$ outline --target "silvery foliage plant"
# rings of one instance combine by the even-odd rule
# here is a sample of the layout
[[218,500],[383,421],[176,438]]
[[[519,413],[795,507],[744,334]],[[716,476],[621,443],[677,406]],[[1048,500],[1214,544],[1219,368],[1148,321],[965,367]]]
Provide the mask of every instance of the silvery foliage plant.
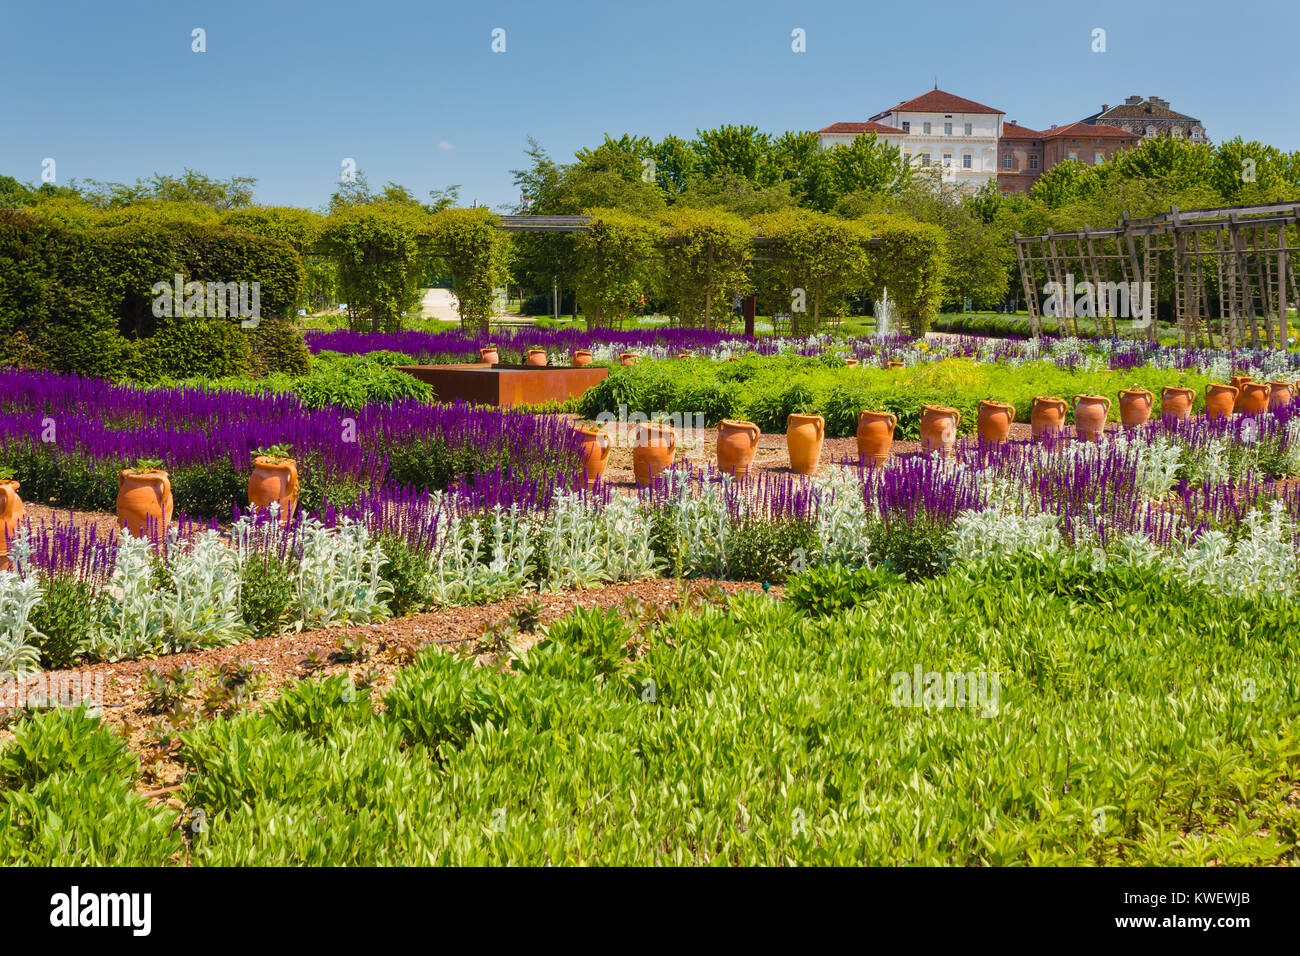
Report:
[[843,466],[835,466],[812,480],[817,492],[816,529],[820,540],[815,562],[825,564],[838,562],[851,566],[870,566],[870,540],[866,532],[868,522],[862,483],[854,469]]
[[[0,571],[0,682],[23,679],[40,670],[38,650],[31,640],[38,635],[30,622],[30,615],[42,597],[42,591],[35,577],[26,577],[13,570]],[[25,530],[10,543],[10,557],[18,567],[23,566],[31,552],[30,541]]]
[[299,531],[302,543],[297,582],[298,599],[304,628],[340,624],[367,623],[384,619],[390,615],[384,598],[393,590],[382,578],[381,570],[385,559],[381,547],[370,540],[368,529],[364,525],[345,519],[336,527],[326,527],[311,516],[303,518]]
[[1246,516],[1243,529],[1235,542],[1224,532],[1212,530],[1201,533],[1182,560],[1175,559],[1172,566],[1191,582],[1207,586],[1222,594],[1249,596],[1272,592],[1287,596],[1296,595],[1300,581],[1300,570],[1295,547],[1297,528],[1287,515],[1284,502],[1274,501],[1268,509],[1255,509]]
[[529,588],[533,572],[536,528],[531,518],[516,504],[506,510],[497,505],[485,522],[482,516],[454,514],[446,505],[441,492],[433,495],[435,509],[448,511],[437,549],[430,554],[431,600],[435,606],[448,606],[487,603],[511,596]]
[[91,655],[111,662],[159,652],[163,648],[167,625],[165,608],[154,587],[156,557],[154,543],[147,535],[133,536],[125,529],[120,533],[113,570],[104,593],[100,625],[91,641]]
[[184,543],[173,529],[166,541],[169,586],[157,592],[163,606],[167,639],[170,649],[183,650],[221,646],[248,636],[241,617],[239,567],[235,553],[222,542],[220,533],[214,530],[205,531]]
[[693,493],[689,475],[682,470],[670,469],[662,473],[665,489],[664,504],[669,525],[677,542],[682,574],[690,576],[725,576],[727,565],[727,545],[731,528],[731,520],[727,503],[727,492],[732,479],[728,474],[701,482],[697,493]]
[[635,499],[616,494],[607,505],[575,492],[559,492],[554,497],[545,520],[542,538],[547,571],[545,584],[548,589],[585,588],[601,583],[637,579],[653,576],[657,570],[655,556],[650,545],[650,523],[641,512]]
[[994,507],[979,511],[966,511],[959,515],[949,533],[950,547],[960,562],[976,565],[1001,562],[1016,556],[1027,555],[1042,559],[1061,550],[1062,541],[1056,516],[1048,513],[1018,514],[1012,511],[1002,512]]

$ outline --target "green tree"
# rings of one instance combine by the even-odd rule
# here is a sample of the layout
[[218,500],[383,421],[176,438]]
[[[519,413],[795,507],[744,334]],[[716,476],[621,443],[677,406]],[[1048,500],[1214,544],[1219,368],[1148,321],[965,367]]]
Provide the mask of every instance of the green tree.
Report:
[[587,231],[576,234],[575,253],[577,258],[576,289],[586,314],[588,329],[617,323],[630,313],[642,296],[646,294],[652,283],[651,257],[654,253],[657,230],[653,223],[619,209],[597,209],[589,210],[592,220]]
[[748,279],[746,266],[751,246],[751,233],[746,223],[738,217],[719,209],[692,209],[677,206],[660,216],[663,288],[670,307],[684,327],[701,324],[713,330],[720,315],[728,314],[733,297],[748,290]]
[[325,220],[320,236],[320,247],[337,263],[339,292],[348,302],[349,326],[355,330],[392,331],[401,328],[403,318],[418,306],[420,282],[428,274],[430,262],[427,218],[421,211],[393,203],[360,203],[338,206]]
[[507,237],[497,228],[498,218],[484,207],[466,209],[446,209],[434,215],[430,231],[433,247],[438,258],[452,275],[462,327],[487,328],[493,313],[495,290],[504,287],[510,275],[510,247]]
[[857,293],[870,282],[867,231],[859,224],[811,210],[793,209],[759,216],[753,221],[761,246],[760,258],[754,262],[755,282],[761,296],[774,315],[787,312],[791,317],[791,332],[800,334],[818,331],[825,316],[839,317],[845,313],[848,296]]

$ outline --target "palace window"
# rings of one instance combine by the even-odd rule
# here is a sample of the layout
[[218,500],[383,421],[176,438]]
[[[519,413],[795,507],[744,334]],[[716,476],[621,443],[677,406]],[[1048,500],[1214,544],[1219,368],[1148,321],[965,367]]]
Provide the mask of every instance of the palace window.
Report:
[[972,169],[972,155],[968,153],[962,155],[962,165],[964,169]]
[[923,152],[920,154],[921,162],[921,166],[930,166],[930,154],[927,152]]
[[944,135],[950,136],[952,133],[953,124],[950,122],[944,122]]
[[1100,165],[1104,163],[1105,158],[1103,152],[1095,152],[1095,164]]
[[1004,169],[1008,169],[1008,170],[1012,168],[1012,157],[1009,153],[1003,157],[1002,165]]
[[906,133],[910,133],[910,121],[903,121],[901,125],[902,130]]
[[1068,152],[1068,159],[1072,161],[1078,161],[1078,152],[1073,150],[1072,150]]
[[973,126],[972,123],[966,123],[964,126],[964,135],[968,136],[972,135]]
[[952,158],[953,158],[951,153],[943,153],[943,165],[946,167],[952,165]]
[[1039,158],[1035,155],[1031,155],[1029,158],[1029,168],[1036,171],[1039,167]]
[[931,135],[932,124],[929,122],[923,122],[923,135]]

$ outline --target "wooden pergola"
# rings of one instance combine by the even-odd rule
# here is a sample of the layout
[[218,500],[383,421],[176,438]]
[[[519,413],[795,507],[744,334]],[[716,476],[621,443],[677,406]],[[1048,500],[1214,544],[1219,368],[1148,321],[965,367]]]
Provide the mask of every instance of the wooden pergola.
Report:
[[[1162,268],[1167,278],[1166,300],[1184,346],[1217,346],[1287,347],[1287,310],[1300,303],[1297,278],[1300,250],[1300,203],[1277,204],[1180,211],[1143,219],[1123,218],[1116,227],[1028,236],[1017,234],[1013,240],[1033,335],[1041,335],[1045,289],[1053,282],[1069,303],[1079,282],[1091,283],[1092,290],[1123,288],[1128,293],[1149,289],[1151,312],[1159,311]],[[1097,296],[1096,320],[1099,332],[1118,334],[1114,296]],[[1059,328],[1079,334],[1078,316],[1068,306],[1061,315]],[[1152,314],[1144,326],[1148,339],[1157,341],[1157,322]]]

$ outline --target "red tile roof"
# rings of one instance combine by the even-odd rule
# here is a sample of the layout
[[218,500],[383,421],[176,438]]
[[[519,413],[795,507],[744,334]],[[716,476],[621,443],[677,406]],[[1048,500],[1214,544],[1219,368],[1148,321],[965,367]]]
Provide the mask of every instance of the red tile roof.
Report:
[[1046,131],[1042,135],[1046,138],[1065,135],[1088,138],[1123,138],[1140,139],[1139,134],[1133,133],[1114,127],[1102,124],[1089,124],[1081,121]]
[[904,135],[904,130],[881,123],[870,122],[836,122],[816,132],[832,134],[858,134],[875,133],[883,135]]
[[1001,114],[1005,112],[981,104],[937,89],[933,89],[919,96],[901,103],[891,109],[878,114],[874,119],[892,112],[902,111],[944,113],[974,113]]
[[1045,136],[1043,132],[1034,130],[1020,125],[1010,121],[1005,121],[1002,125],[1002,138],[1013,139],[1039,139]]

